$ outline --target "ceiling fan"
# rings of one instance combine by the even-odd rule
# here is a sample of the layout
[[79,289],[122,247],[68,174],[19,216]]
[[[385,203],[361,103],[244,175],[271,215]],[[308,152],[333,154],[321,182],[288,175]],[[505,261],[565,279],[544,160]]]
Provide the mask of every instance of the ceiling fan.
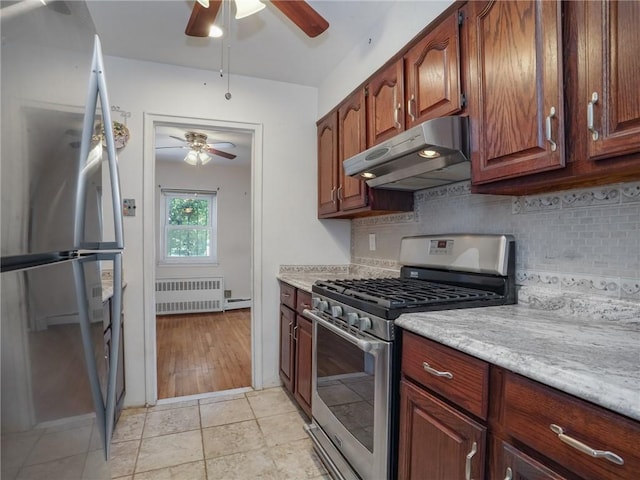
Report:
[[[278,9],[302,30],[307,35],[312,38],[317,36],[323,32],[329,27],[329,23],[305,1],[301,0],[270,0],[269,3]],[[185,31],[186,35],[197,37],[207,37],[220,9],[223,0],[197,0],[193,9]],[[265,6],[256,0],[251,1],[260,8]],[[236,0],[237,6],[241,3]],[[208,7],[204,6],[208,3]]]
[[234,144],[230,142],[207,143],[207,135],[202,133],[188,131],[184,134],[184,139],[176,136],[170,135],[169,137],[186,143],[185,145],[161,147],[156,147],[156,149],[169,149],[173,148],[188,149],[189,151],[184,159],[185,162],[192,165],[205,164],[209,162],[211,158],[210,154],[219,156],[231,160],[235,159],[236,155],[220,150],[220,148],[235,148]]

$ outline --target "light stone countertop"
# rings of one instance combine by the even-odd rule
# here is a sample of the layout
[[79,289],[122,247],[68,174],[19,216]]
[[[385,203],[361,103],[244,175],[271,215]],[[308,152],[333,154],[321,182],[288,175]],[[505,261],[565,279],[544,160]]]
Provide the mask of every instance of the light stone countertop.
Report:
[[[400,327],[578,397],[640,421],[640,304],[555,291],[541,288],[519,287],[518,305],[452,310],[401,315],[395,322]],[[399,271],[354,265],[332,266],[282,266],[276,278],[309,293],[314,281],[355,278],[398,277]]]
[[629,417],[640,420],[640,304],[556,293],[552,296],[548,291],[520,288],[518,305],[418,313],[401,315],[395,322],[398,326],[481,359]]
[[287,265],[281,266],[278,274],[277,279],[304,291],[311,293],[311,287],[316,281],[323,280],[338,280],[362,278],[400,277],[400,272],[395,270],[351,264],[349,265],[307,265],[299,266]]

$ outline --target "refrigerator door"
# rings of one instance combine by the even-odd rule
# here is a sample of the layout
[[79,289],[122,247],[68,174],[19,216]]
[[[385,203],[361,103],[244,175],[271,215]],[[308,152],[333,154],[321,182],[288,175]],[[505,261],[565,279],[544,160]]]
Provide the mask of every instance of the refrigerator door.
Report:
[[[105,352],[105,324],[112,322],[111,318],[104,319],[102,274],[111,267],[114,272],[113,289],[121,291],[121,266],[119,255],[110,258],[97,255],[27,269],[2,273],[1,280],[1,370],[1,412],[2,446],[1,479],[41,477],[72,479],[90,478],[95,479],[109,478],[107,431],[113,431],[113,408],[108,421],[109,386],[112,373],[105,361],[106,356],[117,358],[119,345],[111,345],[111,352]],[[66,286],[65,298],[59,298],[60,288],[53,293],[46,287],[55,284]]]
[[[84,2],[64,2],[67,12],[36,2],[22,2],[15,5],[30,6],[10,15],[5,12],[13,6],[2,7],[1,83],[2,126],[0,130],[1,212],[3,223],[0,245],[3,266],[31,261],[53,259],[80,248],[122,248],[122,238],[120,197],[114,144],[109,138],[113,134],[99,43],[95,36],[95,28]],[[82,152],[83,138],[88,139]],[[92,117],[86,120],[87,111]]]

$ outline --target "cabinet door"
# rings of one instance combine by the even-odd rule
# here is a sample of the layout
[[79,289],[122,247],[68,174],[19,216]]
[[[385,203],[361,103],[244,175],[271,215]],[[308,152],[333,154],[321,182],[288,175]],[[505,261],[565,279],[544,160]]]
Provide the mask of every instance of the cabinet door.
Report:
[[365,101],[364,90],[359,90],[339,107],[338,114],[339,147],[338,158],[340,177],[340,184],[338,190],[338,195],[341,211],[364,207],[367,205],[367,187],[365,181],[345,175],[342,162],[352,156],[366,150],[366,128]]
[[445,480],[468,478],[480,479],[484,476],[486,428],[414,385],[402,380],[400,391],[401,400],[398,480],[416,479]]
[[312,322],[302,316],[296,315],[296,331],[294,336],[296,341],[295,362],[295,397],[299,404],[309,417],[311,417],[311,396],[312,354]]
[[564,99],[562,86],[561,21],[560,2],[538,0],[517,1],[472,2],[469,26],[469,111],[471,119],[472,182],[478,184],[564,167]]
[[295,320],[295,312],[284,305],[280,305],[280,376],[286,389],[293,393],[294,385],[294,350],[293,331]]
[[583,99],[586,108],[590,132],[584,132],[588,142],[588,156],[593,159],[600,159],[639,152],[640,146],[640,57],[638,50],[640,43],[640,3],[636,1],[606,1],[586,1],[586,35],[588,46],[586,51],[587,89],[588,98]]
[[408,52],[405,56],[407,87],[407,117],[406,124],[407,128],[432,118],[449,115],[461,109],[460,67],[459,60],[459,32],[458,13],[456,12],[443,21]]
[[497,463],[493,477],[508,480],[565,480],[565,477],[559,475],[518,450],[514,447],[504,442],[500,442],[500,449],[498,452]]
[[403,131],[405,123],[404,102],[404,87],[403,60],[398,60],[387,68],[375,74],[366,87],[367,94],[366,99],[367,125],[367,147],[370,147],[390,138]]
[[317,126],[318,144],[318,216],[334,213],[338,211],[337,193],[339,169],[338,158],[338,151],[337,112],[332,112],[329,116],[325,117]]

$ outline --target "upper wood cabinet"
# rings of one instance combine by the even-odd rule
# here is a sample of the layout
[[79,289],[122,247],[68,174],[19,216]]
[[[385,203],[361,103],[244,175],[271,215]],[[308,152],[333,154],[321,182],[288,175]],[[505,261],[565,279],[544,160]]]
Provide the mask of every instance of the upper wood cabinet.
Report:
[[367,138],[367,147],[373,146],[396,135],[405,129],[404,65],[402,59],[400,59],[374,75],[365,87],[366,95],[366,109],[368,133]]
[[585,2],[584,33],[587,44],[585,52],[586,87],[586,96],[583,100],[586,111],[588,135],[588,157],[594,160],[640,152],[640,56],[638,49],[640,45],[640,3],[636,1],[617,1],[593,1]]
[[363,180],[345,175],[343,165],[344,160],[365,150],[367,131],[365,93],[364,89],[359,89],[336,109],[318,122],[318,218],[348,218],[413,210],[413,192],[370,189]]
[[519,1],[471,2],[469,28],[468,56],[469,100],[468,108],[471,119],[471,137],[473,184],[479,184],[563,167],[565,162],[564,151],[564,100],[562,84],[562,64],[561,5],[556,1]]
[[366,125],[365,94],[364,89],[359,89],[338,107],[338,129],[339,133],[338,150],[339,176],[340,180],[337,192],[341,211],[363,207],[367,205],[367,184],[359,179],[348,176],[344,173],[342,162],[366,149]]
[[338,211],[337,192],[339,184],[338,144],[337,121],[337,112],[334,111],[323,119],[317,124],[318,148],[318,215],[320,216],[332,214]]
[[406,83],[406,127],[409,128],[426,120],[458,112],[462,108],[461,94],[460,65],[459,15],[456,11],[441,22],[404,55]]

